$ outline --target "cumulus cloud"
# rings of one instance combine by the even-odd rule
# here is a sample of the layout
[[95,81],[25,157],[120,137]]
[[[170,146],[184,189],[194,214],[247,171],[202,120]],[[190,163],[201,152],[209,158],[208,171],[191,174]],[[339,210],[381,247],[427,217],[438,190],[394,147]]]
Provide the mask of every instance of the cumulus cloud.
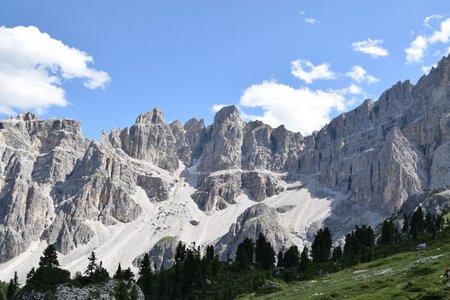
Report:
[[14,28],[0,27],[0,113],[7,114],[13,114],[18,111],[30,110],[41,113],[52,106],[66,106],[68,102],[65,97],[65,91],[61,86],[64,81],[76,78],[84,80],[84,86],[90,89],[103,88],[110,79],[109,75],[105,72],[92,69],[93,58],[84,52],[66,45],[33,26],[25,27],[19,26]]
[[318,24],[320,22],[316,19],[311,17],[307,17],[309,18],[304,18],[304,21],[307,23],[314,25],[314,24]]
[[296,88],[280,83],[273,81],[265,81],[259,84],[255,84],[246,89],[241,97],[240,102],[240,107],[259,108],[263,110],[262,116],[243,114],[243,117],[250,120],[258,119],[274,127],[284,124],[287,128],[294,131],[298,131],[304,134],[309,134],[318,129],[330,121],[332,112],[343,112],[347,107],[345,94],[350,93],[361,93],[360,89],[354,85],[344,89],[324,91],[320,90],[314,90],[307,87]]
[[354,51],[359,52],[370,55],[371,56],[375,58],[381,57],[385,57],[389,55],[389,52],[381,46],[383,44],[383,40],[373,40],[369,38],[369,39],[362,41],[354,42],[352,43],[352,47]]
[[440,23],[440,30],[435,30],[428,35],[418,35],[411,43],[409,47],[405,49],[406,55],[406,59],[407,63],[414,63],[421,62],[423,57],[425,56],[425,53],[429,46],[438,43],[448,43],[450,40],[450,18],[448,18]]
[[370,84],[376,83],[380,80],[368,74],[367,73],[365,69],[358,65],[356,65],[352,67],[350,71],[345,73],[345,75],[353,79],[354,80],[359,83],[364,82],[364,81]]
[[336,78],[336,74],[330,69],[330,65],[326,63],[321,64],[316,66],[307,60],[301,60],[299,59],[291,62],[291,71],[292,75],[303,81],[308,84],[311,84],[315,80],[319,79],[328,80]]

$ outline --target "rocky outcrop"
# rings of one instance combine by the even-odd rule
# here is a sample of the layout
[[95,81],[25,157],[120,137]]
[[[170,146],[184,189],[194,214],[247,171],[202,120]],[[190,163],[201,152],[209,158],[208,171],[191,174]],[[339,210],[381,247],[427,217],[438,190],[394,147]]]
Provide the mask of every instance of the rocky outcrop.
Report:
[[[27,290],[20,292],[17,298],[19,300],[44,300],[48,299],[63,300],[90,299],[113,300],[117,299],[116,296],[116,290],[119,283],[115,280],[110,280],[103,284],[99,284],[91,285],[81,288],[65,285],[58,285],[54,291],[43,292],[35,290]],[[127,286],[129,295],[135,288],[137,292],[137,299],[141,300],[145,299],[144,295],[138,285],[134,283]]]
[[271,208],[266,205],[261,203],[251,207],[242,213],[238,218],[235,224],[231,226],[227,234],[215,242],[214,247],[222,260],[226,260],[229,258],[234,258],[238,245],[247,238],[251,238],[255,242],[261,232],[272,245],[277,253],[284,247],[288,248],[291,241],[289,235],[279,223],[279,217],[275,209]]
[[[173,266],[175,260],[174,260],[176,248],[179,242],[177,238],[169,236],[162,239],[156,243],[148,253],[150,260],[157,270],[161,270],[162,269],[166,270]],[[145,254],[143,254],[135,259],[132,264],[136,267],[139,267],[140,264]]]

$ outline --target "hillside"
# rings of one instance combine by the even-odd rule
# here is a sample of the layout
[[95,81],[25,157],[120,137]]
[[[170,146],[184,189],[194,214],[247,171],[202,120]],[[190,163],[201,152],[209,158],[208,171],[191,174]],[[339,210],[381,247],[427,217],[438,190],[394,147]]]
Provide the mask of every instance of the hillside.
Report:
[[450,281],[444,282],[443,272],[450,267],[450,237],[447,232],[446,238],[435,242],[425,250],[419,251],[414,250],[413,244],[408,251],[388,257],[357,265],[339,272],[317,277],[313,280],[297,282],[289,284],[278,282],[281,289],[279,292],[264,296],[248,295],[240,297],[240,299],[450,299]]

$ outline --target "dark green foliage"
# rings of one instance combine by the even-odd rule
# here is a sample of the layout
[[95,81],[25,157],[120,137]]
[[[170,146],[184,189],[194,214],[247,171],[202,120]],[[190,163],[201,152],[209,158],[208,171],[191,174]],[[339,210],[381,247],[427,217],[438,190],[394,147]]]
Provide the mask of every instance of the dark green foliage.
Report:
[[151,297],[153,278],[153,273],[148,253],[146,253],[143,258],[140,264],[139,271],[139,277],[137,282],[146,297],[149,298]]
[[414,240],[419,240],[422,236],[425,228],[425,224],[423,212],[422,208],[419,206],[414,212],[411,218],[410,227],[410,232],[413,239]]
[[130,300],[137,300],[138,298],[138,291],[136,285],[133,285],[133,287],[130,293]]
[[283,267],[284,265],[284,256],[283,251],[279,251],[277,257],[277,267]]
[[363,262],[371,261],[374,256],[374,233],[371,227],[366,227],[364,224],[362,227],[356,226],[354,230],[349,234],[346,237],[343,256],[343,261],[347,264],[353,264]]
[[426,230],[433,238],[435,237],[437,232],[436,223],[436,217],[429,212],[426,215],[425,220],[425,224]]
[[129,300],[129,297],[127,285],[122,281],[120,281],[115,290],[115,298],[118,300]]
[[321,263],[329,261],[331,252],[332,240],[331,234],[327,226],[325,229],[319,229],[316,234],[315,237],[314,241],[312,245],[312,252],[313,262],[316,263]]
[[275,259],[275,252],[270,242],[267,241],[265,237],[262,233],[259,233],[255,248],[255,262],[265,270],[268,270],[274,267]]
[[42,268],[54,268],[59,267],[59,262],[57,258],[57,256],[56,249],[54,245],[50,245],[44,250],[43,255],[40,259],[39,266]]
[[306,270],[311,263],[311,261],[309,257],[309,249],[305,246],[302,251],[301,255],[300,256],[299,269],[302,271]]
[[389,245],[393,244],[395,240],[396,232],[395,226],[393,221],[387,220],[386,219],[383,223],[381,232],[381,236],[378,242],[379,242],[380,245]]
[[247,252],[243,243],[239,244],[237,249],[236,252],[235,262],[236,262],[239,269],[240,270],[246,270],[250,267],[251,263],[251,261],[249,257],[248,256]]
[[9,300],[14,300],[19,289],[18,279],[17,274],[17,272],[14,273],[14,278],[10,280],[10,281],[7,287],[6,295],[6,299]]
[[175,262],[177,263],[181,262],[185,260],[186,250],[186,246],[180,241],[177,246],[175,254]]
[[239,244],[235,255],[236,255],[235,261],[237,265],[240,270],[246,270],[250,267],[253,262],[254,254],[255,251],[254,247],[254,243],[251,239],[247,238],[240,244]]
[[119,263],[118,267],[115,274],[113,278],[118,280],[122,280],[124,279],[123,276],[123,274],[124,276],[123,271],[121,267],[121,264]]
[[96,252],[91,252],[91,254],[88,258],[88,260],[89,262],[86,270],[85,273],[88,277],[93,277],[94,274],[97,269],[98,265],[97,264],[97,259],[95,253]]
[[340,245],[337,247],[333,248],[332,259],[333,262],[338,263],[342,262],[343,254],[343,252],[341,247]]
[[293,245],[288,249],[284,255],[283,264],[284,267],[287,268],[294,268],[298,267],[299,263],[299,258],[300,254],[297,246]]

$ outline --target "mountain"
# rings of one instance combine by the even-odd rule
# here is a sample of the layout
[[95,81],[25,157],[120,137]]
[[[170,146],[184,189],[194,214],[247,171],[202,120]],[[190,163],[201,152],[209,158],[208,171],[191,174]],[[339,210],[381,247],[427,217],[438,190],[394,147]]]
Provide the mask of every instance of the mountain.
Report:
[[223,259],[233,255],[238,243],[247,237],[255,238],[262,231],[278,250],[295,243],[301,247],[311,241],[317,228],[328,226],[337,240],[358,224],[376,225],[388,215],[399,209],[410,198],[426,189],[443,188],[450,184],[450,162],[448,155],[450,148],[450,57],[446,57],[415,85],[407,81],[398,83],[383,93],[376,102],[369,99],[352,111],[339,115],[319,131],[307,136],[289,131],[283,126],[273,128],[259,121],[243,122],[236,106],[223,107],[216,115],[212,124],[206,127],[203,120],[192,119],[184,124],[178,121],[167,124],[159,108],[140,115],[133,126],[104,133],[99,141],[90,141],[82,136],[80,123],[66,119],[40,120],[30,112],[0,122],[0,263],[0,279],[8,280],[16,269],[22,278],[32,266],[36,266],[42,250],[49,243],[55,243],[63,267],[71,271],[83,271],[87,264],[87,256],[92,250],[110,271],[114,271],[119,262],[124,266],[133,266],[146,251],[158,265],[169,266],[171,254],[178,240],[199,245],[213,245]]

